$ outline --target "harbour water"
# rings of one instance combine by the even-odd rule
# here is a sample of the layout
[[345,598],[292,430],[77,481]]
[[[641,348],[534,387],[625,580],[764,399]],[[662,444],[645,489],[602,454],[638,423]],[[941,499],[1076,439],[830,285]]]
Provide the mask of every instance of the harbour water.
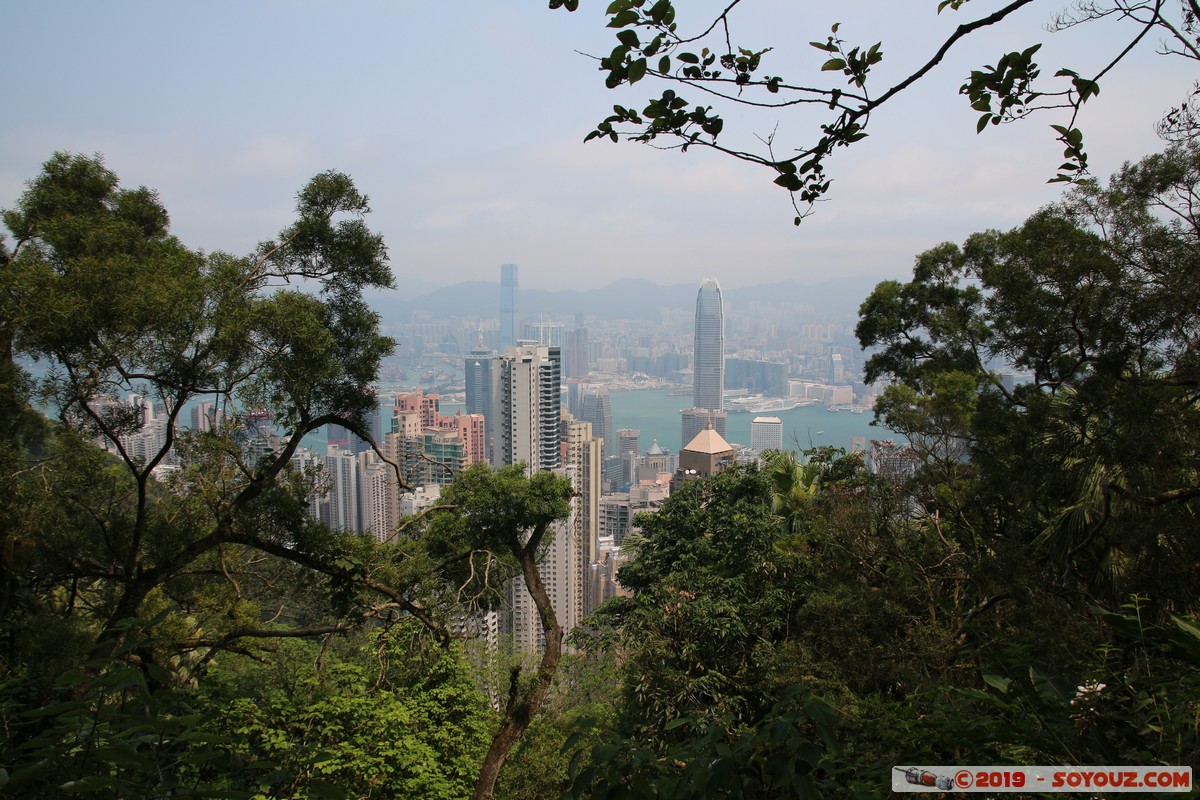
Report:
[[[881,439],[896,438],[895,434],[882,427],[872,425],[873,416],[870,412],[854,414],[848,410],[832,412],[820,405],[802,407],[761,415],[779,417],[783,423],[784,449],[799,450],[825,445],[850,449],[852,437]],[[667,389],[612,391],[610,395],[614,428],[635,428],[640,430],[640,449],[645,452],[655,438],[664,449],[677,453],[682,447],[680,410],[690,404],[691,396],[672,396]],[[751,422],[759,413],[728,413],[727,438],[731,443],[749,445]]]

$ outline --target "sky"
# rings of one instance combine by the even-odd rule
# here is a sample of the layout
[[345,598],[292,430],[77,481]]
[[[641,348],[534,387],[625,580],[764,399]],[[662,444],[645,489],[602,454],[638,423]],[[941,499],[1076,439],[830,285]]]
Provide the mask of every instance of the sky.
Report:
[[[837,153],[826,167],[834,185],[813,216],[796,228],[787,195],[764,168],[693,148],[686,155],[630,143],[582,142],[615,103],[639,108],[664,88],[649,81],[608,91],[590,54],[606,54],[615,43],[603,17],[607,3],[581,0],[579,12],[549,11],[544,0],[238,0],[180,3],[157,0],[6,0],[0,4],[6,103],[0,122],[0,207],[10,207],[54,150],[100,154],[125,185],[155,188],[171,214],[172,230],[192,248],[246,253],[289,223],[295,194],[312,175],[330,168],[348,173],[371,199],[370,225],[384,235],[401,295],[467,280],[498,281],[500,263],[518,263],[522,288],[589,289],[634,276],[669,285],[716,277],[728,288],[784,281],[814,282],[840,275],[904,279],[919,251],[989,228],[1010,228],[1060,195],[1061,186],[1046,184],[1063,158],[1046,115],[975,134],[976,116],[958,90],[969,70],[1040,41],[1044,76],[1068,65],[1087,75],[1101,68],[1135,33],[1112,21],[1052,35],[1043,29],[1062,2],[1035,2],[1002,27],[967,38],[931,75],[875,113],[867,140]],[[762,70],[805,85],[836,85],[838,75],[818,71],[825,55],[807,45],[840,21],[839,35],[854,44],[883,43],[884,60],[870,77],[877,94],[922,64],[956,25],[1001,7],[983,0],[937,15],[937,0],[846,0],[799,2],[746,1],[733,19],[734,46],[773,47]],[[1166,108],[1179,102],[1198,75],[1193,63],[1155,55],[1155,34],[1108,76],[1081,118],[1094,175],[1105,177],[1123,163],[1162,149],[1153,125]],[[758,113],[720,106],[727,120],[723,141],[747,147],[774,130],[777,152],[810,140],[824,118],[796,108]],[[685,28],[725,2],[676,0]]]

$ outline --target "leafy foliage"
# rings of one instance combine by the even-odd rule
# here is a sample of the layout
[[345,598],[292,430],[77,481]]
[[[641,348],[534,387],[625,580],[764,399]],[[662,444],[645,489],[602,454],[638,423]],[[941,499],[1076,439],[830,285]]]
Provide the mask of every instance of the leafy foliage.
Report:
[[324,795],[354,797],[460,798],[471,792],[493,718],[458,651],[437,649],[421,657],[401,628],[388,633],[332,646],[300,641],[289,642],[268,664],[260,665],[235,657],[214,669],[203,696],[219,734],[234,744],[234,751],[244,762],[274,765],[259,778],[259,791],[268,796]]

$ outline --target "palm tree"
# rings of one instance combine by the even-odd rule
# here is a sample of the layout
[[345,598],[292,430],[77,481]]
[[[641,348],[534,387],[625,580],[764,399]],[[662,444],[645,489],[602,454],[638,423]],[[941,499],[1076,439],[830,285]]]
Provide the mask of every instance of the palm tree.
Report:
[[794,452],[772,451],[764,455],[766,470],[772,485],[772,511],[781,517],[785,531],[790,534],[802,533],[806,529],[811,512],[810,508],[819,490],[821,473],[818,466],[808,461],[801,461]]

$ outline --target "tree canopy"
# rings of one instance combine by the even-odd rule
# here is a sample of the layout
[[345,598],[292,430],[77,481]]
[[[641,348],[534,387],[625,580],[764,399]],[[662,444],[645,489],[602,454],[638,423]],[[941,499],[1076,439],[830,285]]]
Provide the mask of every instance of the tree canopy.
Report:
[[874,475],[858,457],[818,448],[801,458],[770,454],[761,468],[738,468],[681,488],[642,527],[619,577],[636,593],[600,609],[593,641],[619,663],[623,681],[616,724],[575,773],[574,796],[716,797],[880,796],[889,790],[893,766],[910,763],[1192,764],[1200,751],[1200,698],[1196,514],[1200,387],[1196,367],[1196,184],[1200,153],[1194,145],[1178,145],[1118,172],[1106,186],[1086,181],[1012,231],[982,231],[961,245],[941,244],[918,256],[910,282],[883,281],[862,305],[857,335],[869,351],[868,380],[891,379],[875,413],[912,448],[912,475]]
[[[322,485],[296,457],[304,437],[336,422],[376,447],[363,418],[379,404],[372,384],[392,344],[363,298],[363,289],[393,285],[383,240],[364,223],[369,201],[343,173],[319,173],[296,195],[296,221],[245,257],[190,249],[169,233],[167,213],[152,190],[123,188],[99,158],[57,153],[3,218],[12,238],[0,244],[0,330],[5,346],[0,454],[13,468],[0,477],[0,699],[7,737],[0,755],[0,782],[27,796],[57,796],[58,791],[107,791],[113,796],[162,792],[241,796],[254,780],[283,793],[411,792],[419,782],[428,796],[491,795],[500,768],[551,687],[562,639],[535,563],[553,521],[568,514],[566,482],[550,474],[527,477],[522,469],[467,471],[439,505],[382,540],[328,528],[310,512]],[[549,648],[531,688],[514,677],[511,704],[495,717],[453,656],[423,661],[401,675],[363,659],[375,634],[377,663],[401,658],[392,635],[413,622],[443,650],[450,647],[456,625],[514,574],[522,574],[542,615]],[[259,701],[248,704],[221,692],[253,685],[252,667],[228,670],[239,658],[269,663]],[[435,725],[427,737],[375,740],[396,724]],[[325,653],[332,635],[353,635],[360,646],[339,660]],[[297,654],[316,663],[296,685]],[[456,715],[469,742],[450,741]],[[370,684],[371,705],[350,696]],[[217,713],[221,695],[231,705],[229,717]],[[326,726],[322,735],[309,736],[314,719]]]

